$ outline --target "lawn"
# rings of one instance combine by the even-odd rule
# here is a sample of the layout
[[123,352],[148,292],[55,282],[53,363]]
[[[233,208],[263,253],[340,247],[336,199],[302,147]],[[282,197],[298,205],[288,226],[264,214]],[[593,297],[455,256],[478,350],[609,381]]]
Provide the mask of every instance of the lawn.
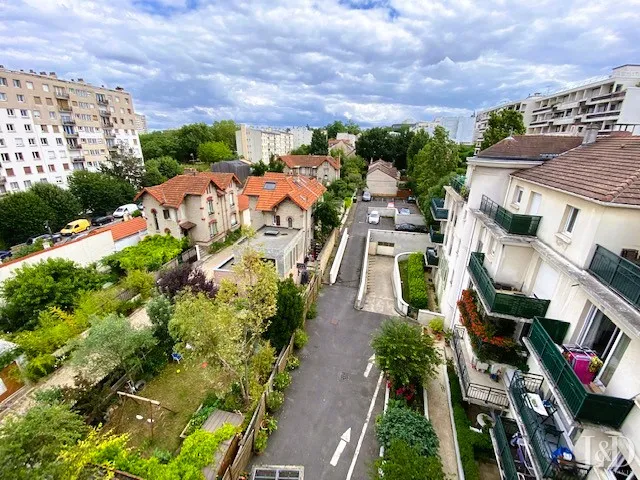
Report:
[[[152,441],[150,425],[146,420],[151,416],[148,402],[137,402],[133,399],[127,398],[111,416],[110,420],[105,426],[105,430],[113,429],[115,433],[130,433],[129,446],[141,448],[143,452],[150,455],[156,448],[173,452],[181,445],[179,435],[200,404],[212,389],[212,375],[204,369],[200,363],[170,363],[137,394],[142,397],[155,400],[177,413],[172,413],[160,407],[153,407],[154,433]],[[135,415],[143,415],[143,420],[137,419]],[[212,367],[206,367],[210,371]]]

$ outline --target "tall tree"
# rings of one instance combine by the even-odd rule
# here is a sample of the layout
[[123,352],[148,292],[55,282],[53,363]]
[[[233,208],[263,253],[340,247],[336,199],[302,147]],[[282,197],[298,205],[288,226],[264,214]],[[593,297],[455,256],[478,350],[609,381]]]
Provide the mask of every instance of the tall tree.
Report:
[[261,160],[260,161],[252,165],[251,170],[252,168],[251,175],[254,176],[264,176],[264,175],[268,170],[269,172],[269,166]]
[[442,126],[437,126],[434,131],[433,137],[414,158],[414,170],[416,174],[417,189],[419,194],[425,195],[430,188],[436,185],[441,177],[455,170],[458,163],[457,144],[449,139],[447,131]]
[[53,221],[55,214],[46,202],[32,191],[27,191],[8,194],[0,198],[0,238],[6,247],[26,241],[28,237],[42,234],[46,232],[45,224]]
[[178,152],[178,139],[177,130],[163,130],[140,135],[140,141],[143,157],[146,159],[156,158],[166,156],[177,158]]
[[69,191],[61,188],[56,185],[41,182],[35,184],[30,190],[43,200],[46,205],[52,210],[53,215],[49,222],[49,226],[52,231],[57,231],[70,221],[75,219],[80,215],[82,208],[77,198]]
[[365,131],[362,133],[356,142],[356,154],[368,161],[382,159],[386,161],[393,161],[393,155],[391,145],[391,138],[387,129],[379,127],[375,127]]
[[290,277],[278,282],[277,306],[276,315],[270,319],[269,325],[265,333],[265,338],[267,338],[272,346],[278,351],[287,345],[294,331],[302,325],[304,309],[304,301],[300,287]]
[[320,237],[323,239],[327,237],[332,230],[340,225],[340,218],[338,210],[340,203],[330,194],[325,194],[323,201],[316,204],[313,213],[316,224],[319,224],[320,230]]
[[236,151],[236,132],[239,127],[233,120],[220,120],[213,123],[211,129],[213,133],[214,141],[224,142],[231,151]]
[[498,112],[491,112],[488,123],[488,126],[483,135],[483,140],[481,144],[481,151],[491,146],[510,135],[520,135],[525,133],[526,129],[524,125],[522,113],[514,110],[506,109]]
[[164,156],[150,159],[145,162],[145,172],[142,179],[142,186],[150,186],[160,184],[171,178],[183,173],[183,167],[174,158],[167,156]]
[[314,155],[328,155],[328,143],[327,136],[321,129],[316,129],[313,131],[311,143],[309,149],[309,154]]
[[361,131],[360,126],[353,121],[354,120],[349,120],[345,125],[347,133],[355,135],[359,134]]
[[91,212],[95,215],[101,215],[114,210],[119,206],[124,204],[131,203],[136,192],[134,187],[130,183],[101,172],[92,172],[84,171],[75,171],[69,178],[69,190],[79,200],[84,211]]
[[306,145],[304,144],[294,149],[290,152],[293,155],[309,155],[310,153],[310,145]]
[[204,123],[197,123],[193,124],[185,125],[177,131],[177,141],[178,149],[176,158],[182,162],[187,162],[195,160],[198,154],[198,147],[203,143],[216,141],[214,133],[210,127]]
[[411,131],[408,126],[404,126],[397,132],[398,134],[391,137],[390,140],[392,160],[396,168],[403,170],[407,168],[407,164],[406,160],[407,156],[407,152],[415,133]]
[[414,159],[418,152],[420,152],[428,142],[430,138],[429,133],[422,129],[419,129],[416,133],[409,144],[406,155],[408,175],[413,178],[414,174],[414,167],[413,163]]
[[131,154],[123,147],[119,147],[116,153],[112,154],[109,160],[100,164],[100,171],[114,178],[130,183],[136,190],[140,187],[142,183],[144,172],[144,165],[142,159]]
[[466,166],[466,162],[468,157],[472,157],[474,155],[475,145],[466,145],[460,144],[458,148],[459,166]]
[[337,133],[342,133],[348,131],[346,127],[342,121],[337,120],[332,123],[326,126],[327,137],[330,139],[334,139],[337,137]]
[[219,141],[214,142],[206,142],[199,145],[198,150],[198,160],[207,163],[213,163],[233,158],[234,155],[230,148],[224,143]]

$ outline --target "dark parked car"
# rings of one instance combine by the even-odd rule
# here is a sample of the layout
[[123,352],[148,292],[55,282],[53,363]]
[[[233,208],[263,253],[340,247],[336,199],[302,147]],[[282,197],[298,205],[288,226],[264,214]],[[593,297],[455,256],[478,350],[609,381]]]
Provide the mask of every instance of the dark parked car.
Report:
[[400,224],[396,224],[395,226],[395,230],[400,231],[412,232],[425,233],[428,231],[427,227],[424,225],[417,225],[410,223],[404,223]]
[[412,204],[416,204],[416,197],[412,196],[408,196],[406,200],[408,204],[409,203]]
[[0,261],[2,261],[11,257],[13,252],[5,250],[0,250]]
[[31,245],[36,242],[40,240],[44,241],[48,241],[52,243],[56,243],[60,241],[62,237],[59,233],[54,233],[56,234],[45,234],[37,236],[31,237],[25,242],[27,245]]
[[101,226],[110,223],[114,221],[114,217],[111,215],[107,215],[105,216],[97,217],[92,219],[91,221],[91,225],[96,226]]

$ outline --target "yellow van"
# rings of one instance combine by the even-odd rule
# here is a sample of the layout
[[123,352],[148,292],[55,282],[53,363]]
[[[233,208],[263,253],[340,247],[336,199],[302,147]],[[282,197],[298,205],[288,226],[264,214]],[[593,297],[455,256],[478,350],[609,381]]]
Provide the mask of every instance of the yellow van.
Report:
[[88,230],[90,226],[90,222],[85,219],[78,219],[67,224],[60,232],[64,236],[68,236]]

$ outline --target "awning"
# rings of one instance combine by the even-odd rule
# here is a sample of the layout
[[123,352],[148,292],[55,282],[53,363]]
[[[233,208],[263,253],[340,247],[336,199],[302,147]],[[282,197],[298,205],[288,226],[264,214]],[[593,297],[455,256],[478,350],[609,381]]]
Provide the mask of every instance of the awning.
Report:
[[194,223],[189,221],[185,221],[183,222],[182,222],[178,225],[184,230],[189,230],[195,227],[197,225]]

